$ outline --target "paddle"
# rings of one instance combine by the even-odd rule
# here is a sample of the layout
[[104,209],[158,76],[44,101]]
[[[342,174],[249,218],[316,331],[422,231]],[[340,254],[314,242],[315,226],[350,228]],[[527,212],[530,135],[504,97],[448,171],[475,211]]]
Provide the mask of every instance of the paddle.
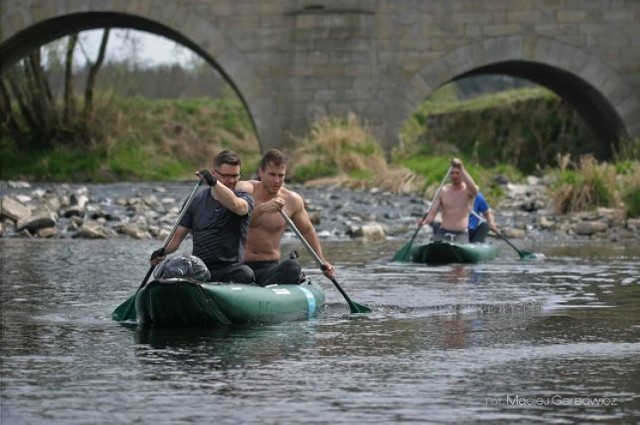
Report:
[[[280,213],[283,218],[290,228],[297,236],[303,244],[309,253],[314,259],[316,263],[323,272],[325,267],[321,259],[305,239],[290,218],[281,210]],[[367,307],[354,302],[349,297],[339,284],[335,278],[331,278],[332,282],[340,292],[347,302],[350,308],[351,313],[369,313],[373,311]]]
[[[409,261],[410,259],[412,245],[418,233],[422,226],[422,224],[420,224],[414,233],[410,241],[397,251],[393,258],[393,261]],[[427,217],[435,201],[439,195],[451,172],[451,168],[450,166],[446,174],[436,192],[432,201],[422,219],[423,221]]]
[[[128,299],[114,310],[112,314],[113,319],[120,322],[125,321],[135,320],[137,317],[135,309],[135,298],[140,289],[142,289],[147,282],[156,266],[152,265],[149,269],[140,285],[134,295]],[[202,184],[202,180],[200,180],[195,186],[184,204],[178,217],[171,231],[165,240],[162,247],[163,251],[165,249],[175,233],[178,226],[199,186]]]
[[[530,259],[543,258],[544,256],[543,254],[531,253],[531,252],[518,249],[512,242],[500,233],[495,231],[491,229],[493,233],[504,241],[516,251],[521,259]],[[482,222],[486,222],[485,218],[481,216],[473,210],[470,212]]]

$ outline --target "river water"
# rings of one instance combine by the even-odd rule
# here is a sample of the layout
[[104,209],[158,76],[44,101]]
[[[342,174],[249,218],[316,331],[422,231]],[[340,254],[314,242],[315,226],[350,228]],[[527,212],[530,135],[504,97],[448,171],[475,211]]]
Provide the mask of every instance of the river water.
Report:
[[302,247],[289,237],[286,247],[299,249],[307,274],[324,283],[328,306],[315,320],[274,325],[215,329],[130,329],[111,321],[110,312],[133,293],[148,269],[147,258],[160,242],[121,238],[103,241],[66,239],[38,240],[3,238],[1,242],[2,362],[0,423],[9,424],[214,423],[218,424],[381,423],[637,423],[640,416],[640,243],[597,245],[590,243],[535,247],[546,255],[546,260],[520,260],[512,249],[499,241],[502,256],[487,264],[432,267],[388,261],[407,240],[367,243],[356,241],[327,241],[322,245],[338,271],[338,281],[353,300],[374,309],[370,315],[350,316],[347,304],[331,282],[321,276]]

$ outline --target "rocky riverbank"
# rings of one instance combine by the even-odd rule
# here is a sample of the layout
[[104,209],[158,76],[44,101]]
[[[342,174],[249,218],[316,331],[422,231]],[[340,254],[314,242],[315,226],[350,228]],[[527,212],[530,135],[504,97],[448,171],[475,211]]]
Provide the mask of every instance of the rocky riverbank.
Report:
[[[38,238],[79,238],[102,239],[120,237],[165,240],[178,216],[181,204],[194,187],[194,182],[97,184],[81,185],[17,182],[1,181],[0,186],[1,192],[1,235],[5,238],[21,237]],[[306,198],[309,213],[322,239],[364,238],[377,239],[409,237],[415,230],[417,221],[426,211],[429,201],[415,195],[397,195],[375,189],[364,191],[353,191],[329,184],[317,185],[291,185]],[[505,236],[509,238],[556,239],[600,239],[614,242],[640,237],[640,219],[627,218],[623,210],[601,208],[595,211],[566,215],[555,215],[550,211],[546,194],[547,182],[530,176],[525,184],[505,184],[507,195],[499,205],[493,206],[497,221]],[[424,228],[425,236],[431,230]]]

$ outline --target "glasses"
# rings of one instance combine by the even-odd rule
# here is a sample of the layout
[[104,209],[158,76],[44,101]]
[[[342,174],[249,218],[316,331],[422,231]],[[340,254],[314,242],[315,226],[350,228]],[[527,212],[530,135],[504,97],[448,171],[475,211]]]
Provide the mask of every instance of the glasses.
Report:
[[241,173],[237,174],[224,174],[219,171],[216,169],[213,170],[223,179],[226,180],[231,180],[231,179],[235,180],[239,180],[242,176],[242,174]]

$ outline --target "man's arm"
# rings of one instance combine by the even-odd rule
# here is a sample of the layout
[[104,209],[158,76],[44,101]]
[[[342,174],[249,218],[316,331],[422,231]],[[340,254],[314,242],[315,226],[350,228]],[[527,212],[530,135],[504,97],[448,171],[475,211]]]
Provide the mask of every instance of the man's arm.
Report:
[[259,227],[263,221],[262,218],[266,215],[277,213],[283,209],[286,204],[285,199],[278,197],[270,200],[262,203],[253,209],[249,223],[250,227]]
[[254,194],[255,190],[254,182],[258,182],[253,180],[249,181],[250,180],[244,180],[246,181],[241,181],[237,182],[236,186],[236,190],[246,192],[252,195]]
[[239,216],[243,216],[249,214],[249,205],[246,200],[238,196],[230,189],[223,184],[217,184],[211,188],[211,195],[227,208]]
[[482,213],[485,217],[487,221],[489,227],[494,233],[499,234],[500,233],[495,221],[495,217],[491,209],[489,209]]
[[475,199],[479,189],[477,185],[462,163],[462,161],[457,158],[455,158],[451,161],[451,165],[454,166],[457,164],[460,168],[462,175],[463,181],[465,184],[468,195],[471,199]]
[[433,202],[433,205],[430,207],[429,212],[426,217],[422,220],[421,220],[419,224],[422,225],[428,224],[432,223],[437,215],[437,214],[441,207],[442,203],[441,199],[443,191],[445,191],[446,189],[447,188],[443,188],[443,189],[438,196]]
[[323,262],[323,274],[330,279],[335,279],[335,271],[332,265],[325,259],[318,237],[301,198],[296,198],[292,207],[293,211],[291,218],[293,222],[307,241]]
[[164,250],[160,249],[156,250],[152,255],[150,261],[151,265],[156,265],[165,259],[166,256],[176,251],[179,247],[184,239],[191,230],[181,225],[178,225],[171,239],[168,243]]
[[210,174],[209,170],[204,169],[197,172],[196,174],[210,186],[210,192],[212,197],[220,202],[224,206],[236,214],[236,215],[243,216],[248,214],[250,210],[249,203],[244,199],[238,196],[230,189],[223,184],[218,183],[217,179]]

